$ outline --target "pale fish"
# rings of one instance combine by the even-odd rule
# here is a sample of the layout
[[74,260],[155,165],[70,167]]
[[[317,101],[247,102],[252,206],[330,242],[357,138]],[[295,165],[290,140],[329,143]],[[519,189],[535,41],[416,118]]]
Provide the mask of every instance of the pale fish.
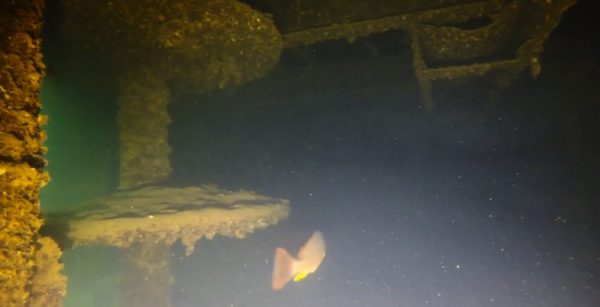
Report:
[[299,251],[297,259],[292,256],[284,249],[280,247],[276,248],[274,259],[274,266],[272,278],[272,286],[273,290],[281,290],[291,279],[295,282],[302,280],[309,274],[313,273],[317,270],[324,258],[326,253],[326,245],[322,233],[316,230]]

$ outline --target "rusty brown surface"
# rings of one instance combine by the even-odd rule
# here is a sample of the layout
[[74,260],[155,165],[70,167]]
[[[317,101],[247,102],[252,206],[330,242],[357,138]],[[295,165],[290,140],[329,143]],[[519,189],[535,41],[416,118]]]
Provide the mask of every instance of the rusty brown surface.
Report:
[[[40,127],[47,119],[39,112],[41,107],[39,97],[40,83],[43,76],[44,66],[40,50],[42,19],[44,1],[40,0],[30,1],[0,1],[0,167],[0,264],[0,306],[25,306],[30,298],[32,278],[36,269],[36,258],[38,231],[42,224],[39,201],[40,188],[49,181],[49,176],[44,171],[45,162],[43,155],[46,150],[42,143],[46,136]],[[57,261],[61,251],[53,255]],[[58,306],[48,302],[45,306]]]

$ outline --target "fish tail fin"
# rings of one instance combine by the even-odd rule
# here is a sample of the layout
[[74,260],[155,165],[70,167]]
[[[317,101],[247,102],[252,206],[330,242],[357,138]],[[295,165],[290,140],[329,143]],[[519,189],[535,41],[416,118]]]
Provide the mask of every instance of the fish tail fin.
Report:
[[297,272],[295,272],[295,265],[296,259],[291,256],[285,249],[278,247],[275,252],[274,262],[274,266],[272,278],[272,290],[281,290],[293,277]]

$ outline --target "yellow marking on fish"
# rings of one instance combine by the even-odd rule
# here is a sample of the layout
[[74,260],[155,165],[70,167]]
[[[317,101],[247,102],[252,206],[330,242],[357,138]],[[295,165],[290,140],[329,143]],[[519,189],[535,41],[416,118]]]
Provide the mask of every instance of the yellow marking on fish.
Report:
[[296,274],[293,279],[294,282],[297,282],[305,278],[306,278],[306,276],[310,273],[306,272],[301,272],[297,274]]

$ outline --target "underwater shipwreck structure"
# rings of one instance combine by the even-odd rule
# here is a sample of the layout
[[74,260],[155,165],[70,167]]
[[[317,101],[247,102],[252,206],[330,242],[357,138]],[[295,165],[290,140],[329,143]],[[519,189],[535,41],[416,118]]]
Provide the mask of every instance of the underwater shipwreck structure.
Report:
[[266,0],[256,2],[270,11],[262,12],[245,3],[232,0],[174,0],[170,1],[144,0],[143,5],[133,0],[106,3],[87,0],[65,0],[66,26],[74,40],[89,48],[104,51],[118,68],[116,72],[121,83],[118,115],[121,149],[120,189],[168,179],[171,169],[168,157],[171,150],[167,141],[169,120],[168,104],[185,94],[232,88],[266,75],[279,61],[282,50],[329,40],[344,39],[351,43],[357,38],[388,31],[401,31],[409,34],[413,58],[414,73],[420,88],[422,104],[426,111],[432,112],[436,109],[432,93],[436,80],[454,80],[491,74],[496,86],[490,97],[506,88],[525,70],[535,79],[541,71],[540,58],[544,44],[552,29],[557,26],[564,11],[574,4],[575,0],[544,1],[538,0],[501,0],[395,1],[381,0],[366,4],[346,0],[328,1],[296,1],[292,3]]
[[[576,0],[425,0],[401,1],[381,0],[369,2],[342,0],[251,1],[221,0],[125,0],[119,1],[63,0],[66,33],[82,50],[93,49],[106,55],[120,84],[118,119],[120,150],[119,190],[112,195],[89,201],[77,211],[66,213],[57,220],[68,225],[65,235],[76,245],[102,244],[127,249],[134,278],[129,285],[137,284],[124,299],[125,306],[167,306],[172,276],[169,265],[169,246],[180,239],[191,254],[196,240],[221,235],[242,238],[253,231],[275,224],[289,213],[289,202],[245,191],[230,191],[211,186],[169,187],[171,149],[167,139],[170,120],[167,106],[184,94],[232,88],[266,75],[279,61],[282,51],[329,40],[343,39],[351,43],[358,38],[388,31],[397,31],[409,34],[415,78],[419,83],[423,109],[432,113],[436,108],[432,93],[436,81],[493,75],[498,93],[526,70],[534,78],[540,74],[543,45],[564,11],[574,4]],[[65,293],[65,279],[60,272],[60,251],[50,238],[41,238],[38,231],[42,224],[39,202],[39,190],[50,179],[43,169],[45,165],[42,126],[46,119],[40,112],[39,89],[44,67],[40,50],[40,36],[43,1],[6,1],[0,4],[2,40],[0,46],[2,70],[0,76],[0,247],[0,306],[59,306]],[[38,286],[49,280],[52,287]]]
[[47,237],[41,237],[38,232],[42,224],[39,195],[40,189],[48,183],[50,177],[43,171],[46,162],[43,156],[46,150],[42,143],[45,138],[45,134],[41,127],[46,121],[46,117],[41,114],[39,92],[44,70],[40,48],[41,41],[42,16],[44,5],[43,1],[34,0],[30,1],[0,1],[0,213],[0,306],[61,306],[66,290],[66,277],[61,273],[62,265],[59,261],[61,251],[53,240]]
[[57,225],[63,223],[66,230],[65,239],[72,247],[95,245],[109,246],[122,249],[124,257],[124,271],[119,279],[122,291],[122,306],[169,306],[172,295],[171,290],[174,279],[171,269],[171,247],[176,242],[182,242],[189,257],[193,252],[197,241],[221,236],[242,239],[253,232],[276,224],[289,215],[289,201],[260,195],[249,191],[230,191],[211,186],[173,187],[147,186],[136,189],[118,192],[108,196],[91,200],[75,211],[50,217],[49,223]]

